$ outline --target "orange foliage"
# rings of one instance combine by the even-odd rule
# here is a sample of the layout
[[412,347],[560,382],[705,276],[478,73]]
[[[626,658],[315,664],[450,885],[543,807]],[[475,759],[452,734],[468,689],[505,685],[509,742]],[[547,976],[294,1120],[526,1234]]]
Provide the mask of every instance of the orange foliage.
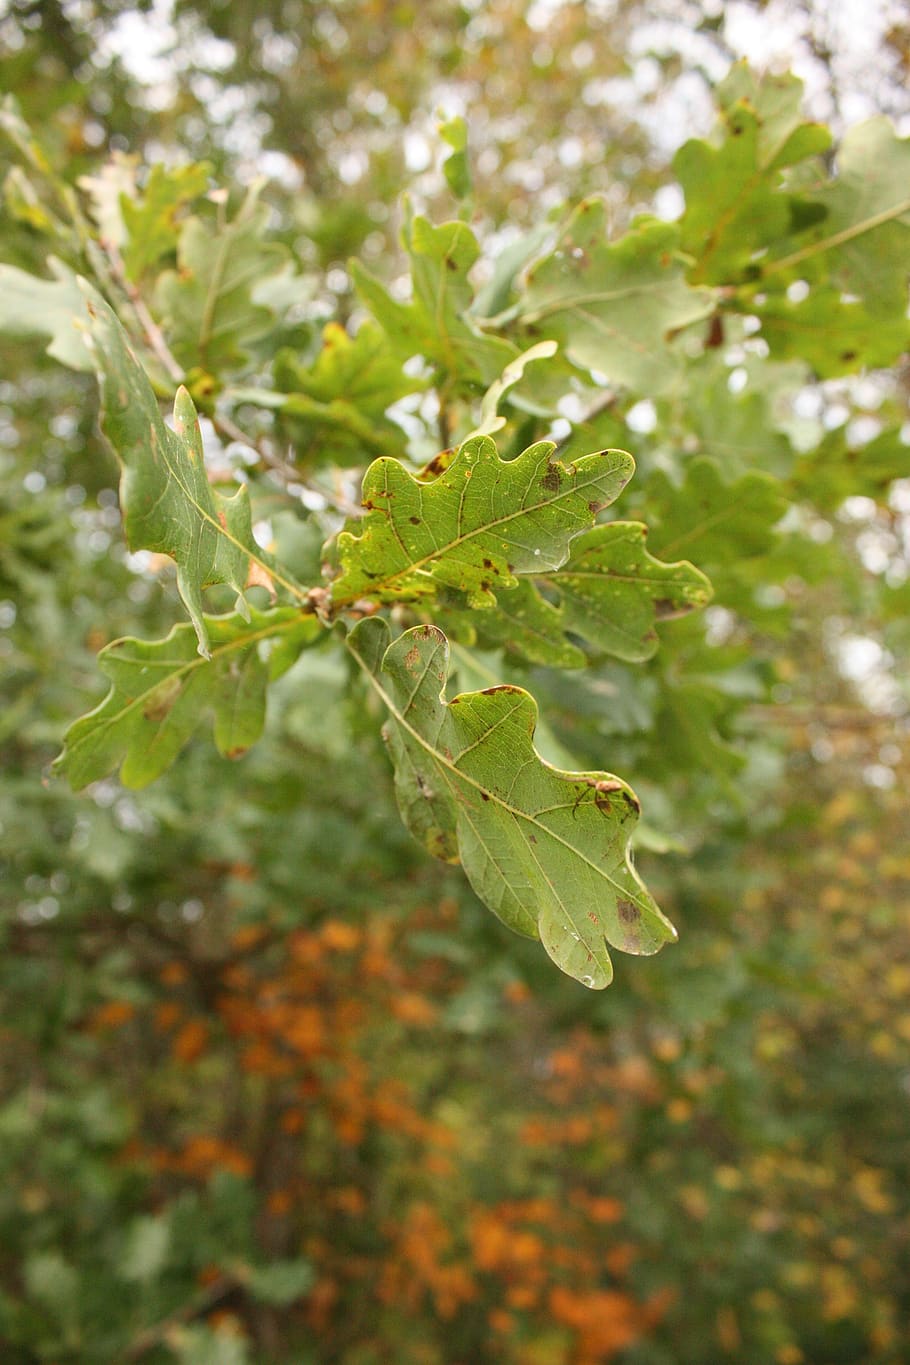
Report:
[[252,1173],[252,1163],[247,1154],[228,1142],[209,1134],[201,1134],[188,1139],[180,1153],[175,1154],[159,1150],[153,1156],[154,1163],[160,1170],[168,1170],[205,1180],[216,1171],[225,1170],[238,1176],[246,1177]]
[[577,1358],[579,1365],[609,1360],[637,1339],[647,1325],[647,1315],[627,1294],[610,1290],[577,1291],[559,1284],[550,1291],[549,1307],[553,1317],[573,1329],[577,1335]]
[[97,1007],[90,1015],[88,1021],[88,1027],[93,1031],[97,1031],[120,1028],[135,1016],[135,1007],[129,1001],[113,1000]]
[[436,1312],[444,1319],[452,1318],[460,1306],[477,1297],[477,1288],[466,1267],[442,1261],[451,1249],[452,1238],[435,1209],[428,1204],[421,1202],[411,1206],[397,1235],[393,1257],[384,1264],[379,1287],[380,1298],[386,1303],[401,1303],[414,1310],[425,1293],[431,1294]]
[[[573,1335],[571,1365],[595,1365],[610,1360],[644,1332],[660,1311],[658,1301],[639,1305],[621,1287],[637,1254],[629,1240],[606,1241],[606,1230],[622,1223],[624,1205],[608,1192],[577,1185],[566,1197],[506,1198],[491,1206],[470,1203],[460,1131],[438,1120],[400,1075],[390,1073],[388,1056],[377,1065],[372,1028],[379,1017],[387,1024],[382,1045],[395,1049],[403,1031],[423,1029],[434,1022],[453,980],[446,962],[421,961],[419,982],[410,976],[395,945],[390,921],[354,926],[332,919],[315,928],[295,931],[277,965],[272,936],[244,927],[232,936],[233,949],[250,953],[242,964],[231,956],[221,968],[212,1020],[191,1012],[190,1001],[160,1000],[152,1009],[156,1030],[173,1034],[169,1054],[177,1066],[192,1066],[217,1037],[221,1056],[226,1048],[241,1093],[265,1095],[269,1118],[250,1125],[246,1137],[251,1150],[267,1130],[280,1185],[261,1194],[263,1215],[280,1222],[318,1269],[303,1311],[315,1336],[339,1331],[352,1296],[418,1322],[428,1311],[448,1322],[472,1303],[501,1348],[504,1365],[516,1365],[527,1334],[558,1326]],[[661,1095],[656,1066],[645,1056],[612,1057],[602,1036],[581,1028],[547,1056],[545,1077],[531,1082],[541,1111],[526,1118],[518,1136],[536,1164],[559,1152],[583,1159],[576,1150],[620,1131],[624,1093],[638,1099]],[[358,1224],[373,1215],[373,1197],[354,1149],[374,1134],[399,1145],[415,1180],[430,1181],[439,1198],[416,1198],[397,1221],[384,1225],[382,1250],[355,1253],[340,1234],[340,1218]],[[220,1170],[249,1177],[254,1163],[243,1146],[216,1134],[195,1134],[180,1149],[145,1152],[154,1172],[204,1182]],[[334,1153],[328,1165],[316,1164],[318,1189],[302,1176],[301,1151],[313,1144]],[[170,963],[160,975],[166,987],[188,986],[188,975]],[[526,999],[527,990],[516,982],[504,992],[511,1003]],[[106,1006],[109,1027],[121,1014]],[[144,1157],[137,1144],[131,1160]]]
[[187,1021],[179,1030],[175,1036],[172,1044],[173,1054],[177,1060],[187,1064],[196,1060],[205,1050],[209,1036],[209,1031],[205,1022],[198,1018]]

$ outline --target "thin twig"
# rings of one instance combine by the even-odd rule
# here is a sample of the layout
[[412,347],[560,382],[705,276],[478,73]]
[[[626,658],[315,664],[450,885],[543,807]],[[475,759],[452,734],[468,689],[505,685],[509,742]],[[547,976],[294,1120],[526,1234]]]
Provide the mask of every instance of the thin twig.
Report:
[[101,245],[109,261],[118,284],[128,297],[150,348],[161,364],[170,379],[176,383],[183,383],[184,371],[170,349],[160,327],[152,316],[138,288],[128,277],[118,248],[108,240],[104,240]]

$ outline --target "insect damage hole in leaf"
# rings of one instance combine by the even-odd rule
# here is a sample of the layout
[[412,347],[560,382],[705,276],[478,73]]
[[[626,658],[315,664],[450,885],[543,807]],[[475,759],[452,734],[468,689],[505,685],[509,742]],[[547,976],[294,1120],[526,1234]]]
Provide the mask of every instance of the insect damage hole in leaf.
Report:
[[443,632],[433,625],[415,626],[393,641],[387,622],[375,617],[359,623],[348,636],[347,645],[391,714],[383,732],[395,767],[396,796],[405,825],[434,856],[461,863],[475,893],[514,931],[540,939],[549,956],[563,971],[593,989],[608,986],[614,973],[607,944],[632,954],[650,955],[677,936],[630,864],[629,840],[639,816],[638,800],[624,781],[606,772],[565,772],[545,763],[532,744],[538,715],[535,700],[522,688],[508,684],[461,694],[446,705],[442,695],[448,675],[449,647]]

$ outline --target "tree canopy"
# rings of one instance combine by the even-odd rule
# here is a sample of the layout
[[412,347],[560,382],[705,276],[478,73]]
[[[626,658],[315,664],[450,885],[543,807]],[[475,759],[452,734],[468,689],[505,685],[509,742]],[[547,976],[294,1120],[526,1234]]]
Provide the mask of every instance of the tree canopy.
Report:
[[[907,1324],[902,1268],[910,1183],[899,1116],[907,1046],[905,674],[910,456],[907,397],[910,140],[882,113],[848,125],[811,118],[795,75],[727,60],[711,14],[698,27],[725,73],[709,83],[715,121],[668,148],[620,89],[641,76],[637,7],[518,5],[358,4],[174,8],[171,62],[142,83],[123,43],[136,11],[99,3],[78,29],[64,6],[13,7],[5,20],[4,225],[0,282],[3,689],[4,1026],[10,1041],[0,1105],[0,1340],[11,1361],[290,1362],[693,1362],[899,1362]],[[655,91],[680,95],[674,57],[653,38]],[[72,83],[37,81],[66,59]],[[542,73],[523,100],[522,67]]]

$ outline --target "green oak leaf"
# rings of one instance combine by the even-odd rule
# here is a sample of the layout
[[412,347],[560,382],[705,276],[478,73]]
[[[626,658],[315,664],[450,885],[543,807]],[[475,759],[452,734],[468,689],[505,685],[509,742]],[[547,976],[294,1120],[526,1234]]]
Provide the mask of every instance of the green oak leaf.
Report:
[[679,372],[680,361],[667,344],[670,334],[708,316],[714,310],[714,296],[711,290],[691,288],[684,279],[684,265],[678,254],[679,229],[677,225],[641,217],[621,239],[611,244],[606,239],[606,207],[601,200],[587,199],[574,211],[553,252],[531,268],[518,308],[518,319],[530,336],[556,339],[570,360],[580,366],[603,373],[609,382],[654,396],[668,390]]
[[324,632],[315,617],[288,606],[261,612],[251,609],[249,621],[237,614],[204,618],[211,651],[209,658],[200,657],[193,628],[187,623],[176,625],[165,639],[150,642],[126,637],[107,646],[98,654],[101,669],[113,686],[97,708],[74,723],[67,732],[63,751],[54,765],[77,790],[101,778],[122,764],[121,779],[127,787],[142,788],[169,768],[196,729],[212,715],[216,748],[223,756],[238,758],[260,737],[264,723],[267,684],[291,666],[300,652]]
[[771,293],[762,304],[748,303],[743,305],[761,318],[761,333],[773,357],[783,360],[792,359],[808,363],[819,378],[829,379],[857,372],[861,368],[887,368],[910,346],[910,324],[904,314],[896,309],[893,316],[883,317],[870,311],[864,303],[843,298],[839,289],[818,285],[802,300],[791,300],[785,294]]
[[255,389],[232,390],[233,400],[271,407],[280,412],[302,462],[330,459],[339,465],[363,464],[365,455],[392,454],[404,447],[403,430],[385,415],[388,408],[407,394],[421,392],[426,382],[404,374],[401,359],[389,350],[387,336],[377,324],[367,320],[352,338],[340,324],[332,322],[324,328],[322,348],[312,365],[303,365],[292,350],[280,351],[273,364],[277,394]]
[[837,176],[806,194],[807,201],[825,212],[823,217],[772,255],[762,271],[763,281],[782,273],[785,280],[804,278],[812,284],[817,278],[865,305],[868,312],[882,318],[903,319],[906,315],[908,270],[910,266],[910,137],[899,138],[887,118],[877,117],[848,129],[837,151]]
[[176,249],[180,229],[179,216],[186,206],[206,191],[212,168],[209,163],[201,162],[173,168],[158,164],[152,165],[140,199],[124,192],[120,196],[119,204],[126,235],[122,255],[127,277],[138,281],[147,270]]
[[651,556],[644,546],[648,528],[639,523],[615,522],[593,528],[573,539],[568,560],[553,572],[522,580],[514,589],[497,593],[496,609],[471,618],[484,643],[504,645],[534,663],[561,668],[586,666],[590,657],[571,638],[584,640],[592,649],[630,662],[648,660],[658,648],[655,622],[679,616],[706,605],[713,594],[709,580],[688,562],[665,564]]
[[161,274],[156,289],[156,304],[173,354],[187,369],[200,368],[213,372],[242,363],[246,357],[246,347],[263,336],[274,322],[271,310],[257,302],[257,287],[284,267],[288,259],[286,249],[280,244],[263,240],[269,215],[267,207],[258,204],[258,187],[251,189],[235,219],[216,227],[194,215],[182,223],[177,246],[179,268]]
[[773,546],[776,536],[775,527],[789,506],[777,480],[761,472],[748,473],[729,483],[724,481],[717,462],[701,456],[688,463],[682,487],[675,486],[664,472],[657,470],[647,484],[647,504],[652,547],[663,556],[689,555],[702,566],[731,565],[742,559],[764,554]]
[[766,360],[761,367],[747,370],[747,384],[741,392],[732,392],[729,385],[731,371],[720,359],[714,350],[697,358],[688,368],[686,418],[699,442],[701,452],[717,460],[729,480],[755,469],[783,478],[790,474],[795,455],[787,436],[776,427],[773,409],[774,394],[761,386],[763,376],[766,382],[772,373],[772,367]]
[[50,280],[41,279],[10,265],[0,264],[0,332],[17,338],[38,337],[49,339],[47,353],[63,364],[77,371],[91,372],[92,360],[75,320],[84,316],[84,303],[76,275],[63,263],[51,256],[47,263],[54,278]]
[[685,195],[686,211],[680,222],[682,247],[695,261],[688,277],[694,283],[729,283],[741,277],[750,266],[755,252],[792,231],[792,216],[789,196],[782,190],[784,169],[827,150],[831,134],[821,124],[805,122],[801,114],[802,82],[791,75],[756,74],[744,63],[738,63],[717,90],[722,113],[713,142],[694,139],[683,144],[672,163]]
[[517,575],[557,568],[565,559],[571,538],[591,526],[597,513],[615,499],[632,476],[634,461],[626,452],[613,450],[588,455],[567,466],[553,458],[554,443],[538,442],[511,461],[503,461],[489,436],[466,440],[449,466],[429,483],[413,477],[396,459],[379,459],[368,470],[363,481],[363,502],[369,514],[340,533],[336,551],[342,570],[330,588],[336,608],[362,597],[414,601],[434,596],[442,585],[465,592],[472,607],[492,606],[500,589],[515,587]]
[[851,445],[846,426],[827,433],[819,444],[802,455],[795,470],[794,482],[798,492],[811,498],[814,505],[822,511],[835,511],[848,496],[865,496],[884,503],[893,480],[910,478],[910,441],[904,439],[905,426],[889,426],[872,439],[862,445]]
[[459,115],[441,123],[437,127],[438,134],[452,150],[444,158],[442,167],[445,178],[451,192],[459,199],[467,198],[472,192],[472,179],[468,149],[468,129],[465,119]]
[[485,335],[468,315],[475,296],[467,275],[480,255],[477,240],[467,224],[453,221],[435,227],[418,215],[406,227],[403,240],[411,260],[412,300],[406,304],[394,299],[382,283],[355,260],[349,267],[360,297],[386,332],[387,342],[401,359],[419,354],[458,384],[471,387],[490,385],[517,354],[516,348],[502,338]]
[[84,334],[97,371],[101,395],[101,428],[122,467],[121,502],[126,537],[131,550],[148,549],[171,556],[177,564],[177,585],[194,625],[202,654],[208,649],[202,594],[204,587],[224,582],[242,596],[252,565],[300,599],[304,592],[259,549],[252,535],[250,504],[245,486],[231,496],[223,496],[210,485],[205,467],[202,439],[193,403],[185,388],[178,390],[174,406],[175,430],[165,426],[151,385],[129,346],[125,332],[111,309],[86,285],[89,324]]
[[459,695],[446,705],[442,695],[448,678],[448,642],[437,626],[411,628],[393,642],[386,622],[374,617],[356,625],[347,644],[391,714],[383,733],[394,762],[397,800],[405,824],[435,857],[460,861],[475,893],[510,929],[538,939],[560,969],[592,989],[608,986],[614,974],[607,944],[633,954],[652,954],[677,935],[648,893],[629,861],[629,838],[639,818],[639,802],[625,782],[605,772],[568,773],[546,764],[532,745],[538,711],[532,696],[512,684]]

